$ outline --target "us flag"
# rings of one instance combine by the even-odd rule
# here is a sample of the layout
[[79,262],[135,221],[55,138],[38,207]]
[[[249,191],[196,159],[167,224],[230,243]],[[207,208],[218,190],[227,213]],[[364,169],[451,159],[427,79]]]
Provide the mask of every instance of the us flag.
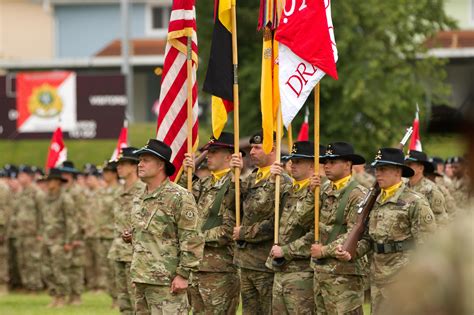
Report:
[[[172,156],[171,160],[177,170],[181,170],[183,161],[187,148],[187,98],[188,94],[187,85],[187,37],[191,35],[192,41],[192,84],[193,123],[192,134],[193,148],[197,148],[198,118],[197,87],[196,75],[198,60],[198,53],[195,12],[195,0],[174,0],[172,8],[168,32],[163,69],[161,91],[157,109],[158,114],[157,123],[157,133],[156,138],[164,142],[170,146],[172,150]],[[173,181],[179,173],[179,172],[170,177]]]

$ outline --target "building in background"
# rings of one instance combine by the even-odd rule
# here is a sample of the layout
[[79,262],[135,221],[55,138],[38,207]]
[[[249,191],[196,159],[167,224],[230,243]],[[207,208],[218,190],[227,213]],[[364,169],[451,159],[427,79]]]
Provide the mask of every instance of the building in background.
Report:
[[[83,74],[119,74],[122,62],[121,53],[121,21],[120,0],[0,0],[0,73],[9,74],[7,80],[11,80],[16,72],[44,70],[68,70]],[[129,14],[130,32],[130,62],[134,72],[134,116],[136,121],[155,121],[156,119],[151,109],[154,103],[159,97],[160,77],[155,74],[155,69],[163,65],[167,31],[172,0],[129,0],[130,4]],[[21,11],[21,19],[17,13]]]

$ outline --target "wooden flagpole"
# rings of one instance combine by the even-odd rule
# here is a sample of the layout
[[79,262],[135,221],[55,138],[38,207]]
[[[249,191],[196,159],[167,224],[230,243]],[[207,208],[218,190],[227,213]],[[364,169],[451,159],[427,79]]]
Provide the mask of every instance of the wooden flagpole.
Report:
[[[187,100],[187,153],[192,155],[193,151],[192,135],[193,123],[193,102],[192,91],[193,87],[192,66],[192,37],[188,35],[187,40]],[[193,171],[191,167],[188,167],[186,171],[187,171],[187,187],[188,191],[192,191],[192,173]]]
[[[234,129],[234,154],[240,154],[239,141],[240,137],[239,132],[239,97],[238,74],[238,61],[237,38],[237,30],[236,7],[236,0],[232,0],[231,3],[232,27],[232,48],[233,70],[233,97]],[[235,186],[235,200],[236,222],[236,226],[240,226],[241,221],[240,210],[240,173],[241,173],[239,168],[235,168],[234,172]]]
[[[316,175],[319,175],[319,159],[320,151],[319,153],[320,135],[320,85],[319,81],[314,90],[314,95],[315,99],[314,106],[314,156],[314,171]],[[315,206],[314,219],[314,233],[315,242],[318,243],[319,241],[319,202],[320,188],[321,187],[317,186],[314,193],[315,197],[315,201],[314,202]]]
[[288,152],[290,153],[293,147],[293,143],[294,143],[293,139],[292,124],[290,123],[287,129],[288,137]]
[[[276,175],[275,180],[275,209],[274,214],[275,212],[274,223],[274,244],[277,245],[279,244],[279,230],[280,208],[280,194],[281,186],[280,188],[281,179],[281,175]],[[276,161],[279,165],[281,162],[281,149],[282,127],[282,117],[281,104],[278,105],[277,120],[276,143]]]

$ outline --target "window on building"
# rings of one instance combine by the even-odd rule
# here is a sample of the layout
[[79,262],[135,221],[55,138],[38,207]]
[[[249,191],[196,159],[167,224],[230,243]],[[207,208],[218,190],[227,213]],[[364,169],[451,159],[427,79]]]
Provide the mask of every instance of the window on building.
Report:
[[165,37],[167,33],[167,29],[168,27],[171,10],[171,3],[162,3],[158,4],[152,4],[148,5],[147,12],[147,35],[152,36]]

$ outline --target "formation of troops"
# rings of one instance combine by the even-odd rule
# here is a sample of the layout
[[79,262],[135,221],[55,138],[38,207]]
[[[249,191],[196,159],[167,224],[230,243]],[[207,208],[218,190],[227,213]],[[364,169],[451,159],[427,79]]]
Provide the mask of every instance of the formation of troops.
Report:
[[[417,249],[437,236],[448,233],[458,221],[472,222],[470,200],[472,156],[454,157],[444,161],[413,149],[407,156],[399,148],[380,148],[368,161],[347,142],[333,142],[320,148],[320,174],[315,174],[313,141],[296,142],[280,164],[273,149],[268,155],[262,150],[263,136],[261,131],[251,136],[249,157],[255,168],[240,178],[240,225],[237,225],[234,168],[243,169],[245,152],[234,154],[234,134],[223,132],[218,139],[213,138],[201,149],[207,156],[204,164],[196,164],[194,155],[186,154],[184,167],[193,169],[192,190],[186,190],[187,176],[185,171],[177,183],[169,179],[176,171],[171,161],[172,149],[162,142],[151,138],[143,148],[124,148],[116,161],[110,161],[100,168],[87,164],[81,172],[69,160],[45,174],[36,167],[6,165],[0,173],[0,279],[3,290],[19,288],[31,292],[47,289],[53,298],[50,307],[80,304],[83,290],[106,290],[122,314],[189,314],[235,314],[241,303],[243,314],[363,314],[363,303],[370,301],[372,314],[397,313],[397,300],[412,314],[444,314],[440,305],[423,313],[414,310],[421,305],[429,304],[422,292],[440,292],[413,280],[427,270],[421,267],[410,274],[418,292],[402,287],[396,290],[399,277],[408,277]],[[376,181],[382,190],[370,214],[367,226],[353,256],[342,246],[358,219],[358,210]],[[319,198],[319,227],[315,229],[315,198]],[[275,192],[279,190],[279,217],[275,219]],[[435,275],[448,286],[454,280]],[[472,260],[472,248],[466,248],[467,254]],[[428,270],[434,272],[438,266],[435,262]],[[433,277],[428,273],[423,280],[430,282]],[[463,263],[452,270],[464,270]],[[316,186],[320,188],[320,196],[315,196]],[[403,296],[403,292],[411,292],[411,296]]]

